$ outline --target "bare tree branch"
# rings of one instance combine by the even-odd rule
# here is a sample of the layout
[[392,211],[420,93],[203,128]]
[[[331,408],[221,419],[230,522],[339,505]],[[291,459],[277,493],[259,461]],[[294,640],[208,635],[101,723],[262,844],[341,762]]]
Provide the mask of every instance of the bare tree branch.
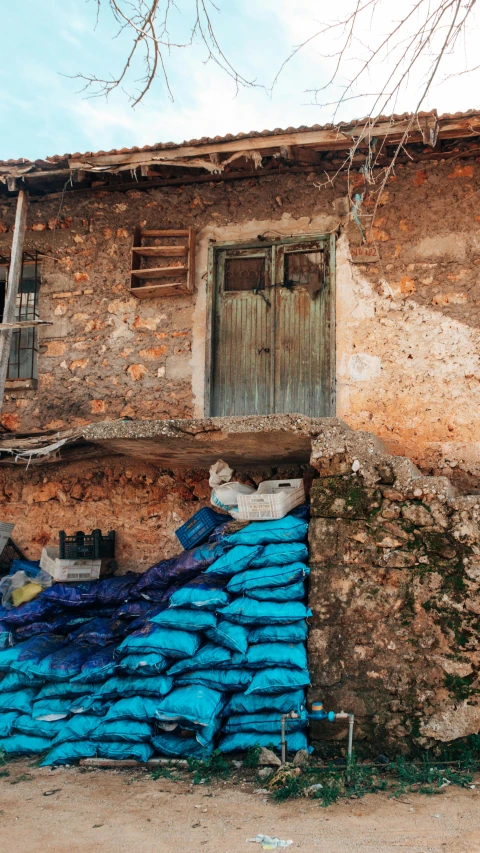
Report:
[[[103,7],[108,8],[118,26],[116,38],[127,33],[131,40],[126,58],[118,73],[113,73],[107,78],[79,73],[73,77],[84,82],[83,91],[87,91],[90,97],[107,96],[117,89],[122,88],[134,107],[143,100],[157,77],[163,78],[169,97],[174,100],[168,72],[168,60],[173,50],[190,48],[197,41],[206,51],[205,62],[212,61],[234,81],[237,93],[240,88],[256,86],[256,81],[248,79],[239,72],[228,58],[216,35],[211,15],[219,10],[211,0],[190,0],[187,16],[188,38],[176,40],[169,33],[175,29],[175,21],[171,20],[174,12],[181,13],[173,0],[93,0],[96,4],[96,26]],[[134,89],[130,80],[139,61],[144,65],[144,76],[134,81]]]

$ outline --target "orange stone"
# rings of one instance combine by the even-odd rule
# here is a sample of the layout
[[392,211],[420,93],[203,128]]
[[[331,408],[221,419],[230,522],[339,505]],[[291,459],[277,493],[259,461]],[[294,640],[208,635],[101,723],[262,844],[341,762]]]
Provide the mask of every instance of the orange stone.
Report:
[[147,372],[147,368],[142,364],[132,364],[127,368],[127,372],[134,381],[139,381],[145,376]]

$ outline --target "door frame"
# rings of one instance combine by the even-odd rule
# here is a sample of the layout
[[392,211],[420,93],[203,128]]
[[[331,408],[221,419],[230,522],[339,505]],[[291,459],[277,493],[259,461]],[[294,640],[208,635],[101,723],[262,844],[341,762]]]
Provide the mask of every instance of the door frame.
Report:
[[212,417],[213,344],[214,338],[215,294],[219,252],[226,249],[249,249],[262,248],[273,245],[285,245],[307,243],[313,240],[321,240],[329,244],[329,266],[328,270],[330,294],[330,308],[326,330],[330,337],[329,346],[329,410],[324,417],[334,417],[336,413],[336,265],[335,260],[336,238],[335,232],[328,234],[317,232],[315,233],[261,240],[251,240],[243,242],[236,242],[231,240],[212,243],[208,249],[208,260],[206,298],[205,372],[204,407],[204,417]]

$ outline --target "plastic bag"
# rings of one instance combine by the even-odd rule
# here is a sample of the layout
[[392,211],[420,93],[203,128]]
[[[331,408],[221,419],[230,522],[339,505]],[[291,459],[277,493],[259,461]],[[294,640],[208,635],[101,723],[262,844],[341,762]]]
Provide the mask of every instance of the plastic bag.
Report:
[[43,635],[38,637],[34,637],[0,652],[0,672],[6,672],[10,670],[18,670],[28,672],[28,664],[36,662],[40,660],[45,656],[62,647],[65,644],[63,638],[49,635]]
[[9,711],[5,712],[0,712],[0,738],[4,738],[9,736],[12,731],[17,720],[22,718],[19,716],[17,711]]
[[70,711],[73,701],[72,697],[48,697],[40,700],[36,699],[31,706],[31,715],[33,719],[49,721],[55,721],[65,719],[70,715]]
[[187,685],[201,685],[213,690],[229,692],[245,691],[248,686],[252,681],[253,673],[246,669],[234,669],[230,670],[216,669],[208,669],[184,673],[176,677],[175,681],[176,685],[182,686]]
[[96,588],[96,601],[100,606],[119,605],[127,600],[132,589],[138,582],[138,574],[131,572],[124,575],[117,577],[106,578],[99,581]]
[[305,642],[308,632],[308,627],[305,621],[296,622],[284,625],[267,625],[253,628],[248,635],[248,642],[250,645],[258,643],[294,643]]
[[85,623],[72,632],[69,636],[68,641],[81,641],[91,645],[103,645],[113,643],[115,640],[120,641],[129,632],[128,623],[120,619],[98,618],[94,618]]
[[[222,730],[224,734],[232,734],[240,732],[272,733],[278,735],[281,731],[281,714],[273,712],[232,715],[228,718]],[[304,709],[299,714],[298,718],[287,720],[287,735],[291,732],[300,731],[308,726],[308,712]]]
[[305,585],[303,581],[298,582],[282,587],[250,589],[245,595],[258,601],[282,602],[293,601],[300,601],[304,599],[305,595]]
[[223,693],[206,687],[196,686],[186,686],[175,689],[159,703],[156,716],[160,720],[166,721],[191,723],[200,726],[208,726],[214,723],[216,719],[223,709],[226,701]]
[[52,746],[71,741],[75,742],[81,740],[87,740],[93,731],[99,727],[100,724],[98,716],[84,714],[82,715],[76,715],[66,722],[63,723],[52,744]]
[[[28,672],[34,676],[52,681],[65,681],[69,680],[80,672],[84,664],[91,653],[92,647],[86,643],[78,642],[70,642],[64,647],[45,657],[37,663],[29,662],[28,668]],[[22,671],[20,664],[16,667]]]
[[225,576],[221,576],[206,573],[200,575],[173,593],[170,598],[170,607],[200,608],[213,611],[226,606],[230,600],[230,595],[222,588],[226,585],[228,578]]
[[[247,732],[227,735],[221,739],[218,749],[222,752],[228,752],[245,751],[249,748],[254,746],[271,747],[280,752],[281,748],[281,735]],[[287,739],[288,751],[292,753],[302,750],[313,751],[309,746],[306,734],[302,731],[287,733]]]
[[40,570],[36,573],[34,583],[29,575],[24,570],[20,570],[3,578],[0,582],[0,590],[2,605],[4,608],[9,609],[30,601],[37,597],[40,592],[52,584],[52,576]]
[[308,670],[302,670],[280,667],[269,669],[264,669],[257,672],[246,691],[246,695],[253,694],[265,694],[284,693],[288,691],[306,687],[310,685],[310,678]]
[[289,713],[292,711],[299,713],[305,708],[305,693],[303,689],[277,694],[251,694],[247,695],[240,693],[234,694],[231,698],[224,712],[226,716],[245,714],[270,713],[274,712],[280,715]]
[[57,698],[66,698],[68,697],[75,698],[79,696],[88,695],[92,693],[92,686],[88,684],[83,684],[72,680],[69,682],[56,682],[45,684],[38,692],[36,696],[36,701],[43,699],[48,699],[52,697]]
[[176,658],[192,658],[200,646],[201,640],[199,634],[167,628],[163,628],[152,623],[147,623],[143,628],[128,636],[119,647],[116,655],[120,657],[126,654],[143,654],[149,652],[155,652]]
[[109,709],[103,721],[114,720],[154,720],[156,717],[156,713],[159,706],[159,699],[146,696],[131,696],[133,697],[123,698],[114,703]]
[[114,642],[101,649],[96,649],[90,654],[77,675],[72,679],[72,683],[78,681],[92,683],[102,682],[108,677],[113,674],[116,668],[115,657],[117,646]]
[[32,705],[35,695],[35,690],[31,689],[26,689],[13,692],[0,693],[0,714],[4,712],[18,712],[18,714],[29,714],[32,709]]
[[0,741],[0,750],[4,751],[7,755],[26,755],[43,752],[50,749],[51,743],[50,739],[36,736],[31,736],[19,733],[15,733]]
[[168,669],[170,662],[168,658],[158,653],[148,653],[146,654],[133,654],[127,655],[121,659],[117,665],[117,669],[119,673],[140,676],[146,676],[155,675],[163,672]]
[[205,633],[206,637],[213,642],[226,648],[244,655],[247,650],[248,644],[249,629],[237,624],[223,620],[218,622],[215,628],[206,629]]
[[61,727],[65,725],[65,720],[49,721],[44,721],[32,718],[30,715],[20,715],[15,721],[13,731],[32,736],[46,738],[52,741],[60,731]]
[[107,699],[117,700],[120,698],[127,698],[130,696],[144,696],[163,697],[172,689],[173,684],[173,680],[165,675],[161,674],[147,677],[137,676],[114,676],[108,679],[104,684],[100,685],[95,693],[95,698],[104,701]]
[[[17,641],[23,641],[42,634],[49,633],[68,633],[68,625],[66,625],[64,617],[56,617],[58,618],[43,621],[28,623],[26,625],[15,628],[15,637]],[[63,631],[65,627],[67,631]]]
[[13,643],[13,637],[7,625],[0,623],[0,651],[9,648]]
[[213,488],[222,484],[230,481],[234,471],[222,460],[220,459],[209,468],[209,484],[211,488]]
[[150,618],[152,623],[168,628],[173,628],[186,631],[204,631],[209,628],[215,628],[217,619],[214,614],[208,611],[185,609],[171,607]]
[[275,667],[285,667],[294,669],[307,670],[307,656],[304,644],[273,643],[263,643],[249,647],[245,659],[245,666],[254,670]]
[[56,604],[45,597],[49,590],[44,590],[37,598],[16,608],[7,609],[3,609],[1,619],[8,627],[13,628],[20,627],[28,623],[38,622],[47,616],[56,616],[59,612],[59,608]]
[[195,672],[204,669],[209,669],[224,665],[228,666],[231,661],[232,655],[230,651],[224,647],[211,643],[207,643],[191,658],[182,660],[175,663],[168,671],[168,675],[175,677],[185,672]]
[[253,522],[235,533],[229,534],[225,537],[224,542],[229,545],[267,545],[275,543],[296,542],[302,542],[306,539],[308,528],[308,523],[304,520],[291,513],[281,519],[267,521]]
[[56,583],[43,593],[42,598],[50,603],[65,607],[76,608],[94,604],[96,600],[97,588],[99,581],[87,581],[78,583]]
[[252,590],[263,588],[285,587],[298,581],[303,581],[310,573],[309,569],[304,563],[298,562],[292,564],[260,568],[243,571],[231,578],[227,586],[228,591],[235,594],[247,594]]
[[139,598],[148,596],[152,601],[161,601],[164,594],[168,587],[176,583],[182,584],[195,577],[211,565],[224,551],[223,543],[204,543],[190,550],[184,551],[176,557],[157,563],[144,573],[130,592],[131,598]]
[[302,602],[295,601],[283,603],[271,602],[261,602],[247,598],[238,598],[230,604],[219,611],[220,615],[229,621],[250,626],[275,624],[279,625],[302,620],[313,614]]
[[289,542],[285,543],[281,542],[264,546],[260,554],[251,561],[250,568],[262,568],[274,566],[288,565],[298,562],[305,563],[308,557],[308,549],[305,543],[299,542]]
[[41,686],[43,684],[43,680],[39,679],[34,679],[30,676],[19,672],[11,671],[4,676],[0,683],[0,691],[5,692],[12,692],[27,687],[32,687],[35,685]]
[[61,765],[71,763],[83,758],[95,757],[97,752],[97,744],[90,741],[79,741],[75,742],[68,742],[57,746],[50,750],[39,766]]
[[104,720],[98,724],[96,729],[91,735],[91,740],[102,743],[115,742],[141,743],[149,741],[152,733],[151,726],[145,721],[129,719]]
[[195,737],[183,737],[176,734],[164,733],[158,732],[152,739],[152,743],[156,752],[168,757],[187,757],[194,758],[198,760],[205,761],[211,756],[213,749],[213,742],[206,745],[199,743]]
[[247,569],[255,558],[261,553],[261,546],[238,545],[229,550],[217,559],[206,571],[205,575],[213,574],[217,576],[224,576],[228,578]]
[[98,757],[116,760],[124,760],[131,759],[143,762],[148,761],[154,753],[154,750],[150,743],[104,742],[96,744]]

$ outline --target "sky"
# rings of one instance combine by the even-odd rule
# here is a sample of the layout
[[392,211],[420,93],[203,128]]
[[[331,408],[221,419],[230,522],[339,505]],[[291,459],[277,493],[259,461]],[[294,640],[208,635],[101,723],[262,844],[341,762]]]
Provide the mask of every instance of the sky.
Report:
[[[3,117],[0,138],[0,159],[23,158],[35,159],[58,154],[104,150],[242,132],[326,123],[333,119],[333,107],[316,103],[308,90],[328,83],[340,42],[333,32],[311,42],[287,64],[272,91],[271,84],[284,59],[326,22],[333,23],[353,7],[354,0],[237,0],[216,0],[218,11],[210,4],[211,20],[224,53],[235,68],[256,86],[237,89],[232,79],[213,62],[206,62],[206,48],[196,41],[191,48],[174,49],[165,57],[173,101],[162,79],[158,79],[143,102],[133,109],[126,92],[118,90],[108,98],[87,96],[75,74],[109,75],[121,67],[130,43],[126,33],[116,37],[118,29],[110,13],[107,0],[101,0],[100,17],[96,20],[96,0],[0,0],[3,33],[0,102]],[[457,77],[458,72],[474,66],[479,38],[478,19],[472,21],[466,38],[458,42],[421,108],[450,112],[480,107],[480,72]],[[342,81],[354,71],[356,61],[367,51],[372,39],[390,30],[397,6],[403,10],[412,5],[409,0],[398,3],[382,0],[374,17],[363,17]],[[415,109],[427,70],[427,60],[408,77],[408,85],[393,106],[396,112]],[[171,24],[171,40],[182,41],[187,36],[195,0],[178,0]],[[344,103],[335,115],[335,120],[349,120],[369,113],[371,99],[360,97]],[[356,94],[362,95],[388,74],[394,56],[385,52],[373,75]],[[321,102],[336,101],[340,90],[328,87]],[[127,81],[131,91],[142,72],[138,64]]]

